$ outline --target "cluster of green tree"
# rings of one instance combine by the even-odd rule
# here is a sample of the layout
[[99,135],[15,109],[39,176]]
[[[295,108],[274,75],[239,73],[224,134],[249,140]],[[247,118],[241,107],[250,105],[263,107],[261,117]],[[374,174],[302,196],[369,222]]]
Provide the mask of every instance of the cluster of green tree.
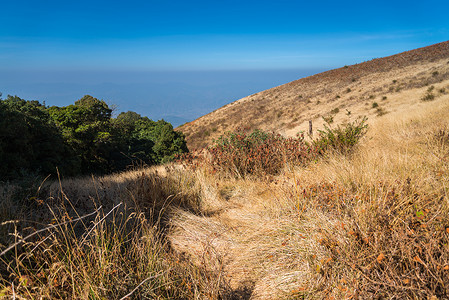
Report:
[[122,170],[131,165],[142,164],[150,165],[167,162],[173,159],[176,154],[188,152],[185,139],[182,133],[174,131],[171,124],[163,120],[155,122],[134,112],[122,112],[116,118],[112,117],[112,109],[102,100],[86,95],[72,105],[61,107],[54,106],[48,107],[36,101],[28,101],[15,96],[9,96],[5,99],[0,98],[0,180],[14,179],[30,173],[46,175],[55,173],[57,168],[64,176],[73,176],[83,174],[102,174]]

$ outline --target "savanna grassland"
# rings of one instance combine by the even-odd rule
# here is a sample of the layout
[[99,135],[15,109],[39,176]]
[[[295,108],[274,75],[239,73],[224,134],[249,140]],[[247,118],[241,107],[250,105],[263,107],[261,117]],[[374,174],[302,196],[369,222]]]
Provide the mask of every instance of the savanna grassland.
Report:
[[[368,119],[361,117],[363,112],[326,115],[327,124],[311,136],[303,135],[288,137],[267,131],[233,131],[223,135],[206,149],[184,155],[177,161],[169,164],[108,175],[65,179],[49,178],[3,183],[0,190],[0,298],[11,299],[69,298],[96,299],[448,299],[449,294],[449,79],[442,73],[449,65],[439,57],[432,63],[437,70],[430,69],[421,74],[429,83],[395,91],[384,100],[380,94],[369,102],[369,111],[374,111],[386,101],[392,101],[387,113],[368,114]],[[396,89],[395,76],[383,79]]]

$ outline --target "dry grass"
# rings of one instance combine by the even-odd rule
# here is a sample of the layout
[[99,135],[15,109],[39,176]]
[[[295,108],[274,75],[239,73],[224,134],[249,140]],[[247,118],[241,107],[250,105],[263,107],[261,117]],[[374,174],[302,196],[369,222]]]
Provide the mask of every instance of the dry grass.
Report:
[[314,266],[320,271],[317,279],[326,280],[318,291],[313,284],[304,291],[318,293],[323,297],[331,295],[337,298],[356,296],[363,298],[424,298],[434,296],[446,298],[449,292],[449,269],[447,217],[449,212],[447,192],[448,172],[447,165],[448,145],[437,138],[438,132],[448,130],[447,114],[449,106],[441,101],[439,107],[416,110],[404,116],[393,115],[372,126],[371,134],[352,158],[333,157],[309,170],[300,170],[294,173],[296,193],[292,192],[304,221],[303,226],[309,226],[308,235],[312,234],[325,252],[326,262],[317,256]]
[[220,257],[232,288],[246,291],[254,299],[321,298],[354,298],[358,299],[379,298],[417,299],[435,297],[445,299],[449,294],[449,225],[447,218],[449,211],[447,188],[449,173],[447,161],[449,156],[448,129],[449,106],[445,97],[431,104],[421,104],[402,113],[393,113],[377,119],[357,150],[351,156],[331,155],[315,164],[287,171],[282,175],[266,180],[225,180],[209,175],[202,175],[204,187],[208,190],[215,203],[215,213],[200,217],[185,212],[173,221],[176,229],[170,236],[176,248],[194,257],[208,248]]
[[[333,110],[339,109],[339,113],[335,114],[335,122],[340,123],[346,120],[346,110],[350,110],[352,117],[366,116],[373,120],[378,115],[402,109],[403,104],[414,105],[409,100],[403,101],[409,92],[413,94],[420,93],[424,94],[429,85],[444,85],[440,88],[449,87],[449,41],[434,45],[406,52],[399,54],[329,71],[295,81],[240,99],[194,121],[186,124],[177,129],[185,133],[189,149],[198,149],[206,146],[225,132],[229,130],[233,131],[238,128],[245,128],[251,131],[258,129],[277,132],[290,137],[294,136],[300,131],[308,131],[308,121],[313,120],[315,128],[322,128],[321,117]],[[381,112],[364,104],[372,102],[372,97],[379,99],[387,97],[387,101],[380,103]],[[203,132],[209,132],[209,136],[204,136]],[[420,97],[412,97],[418,101]],[[217,128],[212,133],[211,128]]]
[[0,273],[0,298],[70,298],[85,299],[89,298],[114,299],[124,298],[155,299],[214,299],[225,297],[229,290],[220,272],[195,265],[172,249],[166,237],[169,228],[167,220],[174,209],[195,212],[199,210],[198,190],[193,177],[172,168],[158,171],[149,169],[97,178],[74,179],[42,185],[36,196],[21,199],[22,193],[14,195],[14,189],[6,185],[2,200],[4,221],[15,208],[16,220],[1,222],[2,233],[10,232],[1,236]]
[[[46,181],[31,180],[20,184],[3,184],[0,188],[0,299],[69,298],[208,299],[449,299],[449,95],[440,91],[449,89],[441,61],[429,61],[420,66],[412,64],[405,68],[409,75],[417,76],[414,82],[404,82],[401,70],[393,68],[376,75],[384,81],[401,87],[401,92],[391,91],[385,100],[364,84],[359,88],[351,86],[351,93],[343,93],[348,85],[341,85],[340,100],[354,93],[373,94],[378,105],[387,109],[387,114],[377,117],[370,99],[356,107],[350,116],[344,116],[342,107],[335,117],[336,124],[372,110],[369,129],[353,152],[328,154],[306,165],[287,164],[276,176],[223,177],[210,171],[212,167],[183,168],[176,164],[100,177]],[[429,74],[433,80],[435,100],[421,101],[429,87],[420,85]],[[363,80],[361,76],[347,82],[352,86]],[[323,112],[336,108],[334,102]],[[304,92],[301,102],[309,96]],[[283,113],[279,119],[291,114]]]
[[[208,168],[193,170],[172,166],[122,173],[99,178],[71,179],[42,184],[38,193],[20,192],[20,188],[9,185],[3,187],[2,217],[21,221],[5,223],[0,227],[3,233],[1,250],[39,229],[47,228],[0,257],[1,274],[0,295],[11,298],[120,298],[130,294],[130,298],[237,299],[289,299],[296,298],[319,299],[356,299],[383,298],[418,299],[434,297],[445,299],[449,294],[449,200],[448,196],[449,172],[449,107],[447,95],[442,95],[432,102],[420,102],[414,107],[377,118],[355,151],[346,155],[334,153],[306,166],[288,166],[280,175],[261,178],[225,178],[210,173]],[[26,196],[21,203],[14,200],[17,195]],[[81,220],[72,221],[91,212],[96,213]],[[25,213],[19,213],[21,205],[28,205]]]

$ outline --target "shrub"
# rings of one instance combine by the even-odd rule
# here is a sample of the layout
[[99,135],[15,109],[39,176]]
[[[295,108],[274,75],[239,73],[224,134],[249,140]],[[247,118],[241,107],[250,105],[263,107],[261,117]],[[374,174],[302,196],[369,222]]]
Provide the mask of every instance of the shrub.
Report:
[[185,154],[179,157],[180,162],[189,167],[196,168],[202,166],[214,173],[240,178],[250,175],[262,176],[279,174],[286,165],[305,165],[316,160],[328,150],[335,150],[344,154],[349,152],[353,147],[366,132],[366,117],[332,129],[328,120],[324,130],[320,131],[318,139],[308,142],[304,140],[304,133],[298,134],[296,138],[286,138],[279,134],[256,130],[249,134],[240,129],[233,132],[228,132],[223,135],[209,148],[200,152]]
[[379,106],[377,102],[373,102],[372,104],[372,108],[377,108]]
[[431,93],[428,93],[426,94],[422,97],[423,102],[424,101],[431,101],[435,99],[435,95]]
[[435,99],[435,95],[433,93],[434,88],[435,88],[434,86],[430,86],[427,90],[426,94],[420,99],[423,101],[431,101]]
[[331,109],[331,114],[336,114],[340,111],[338,107],[336,108],[332,110]]
[[353,148],[357,143],[360,139],[366,132],[368,125],[366,124],[367,118],[363,117],[364,118],[359,118],[354,121],[343,126],[338,126],[335,128],[331,128],[329,123],[326,122],[324,130],[319,130],[319,138],[313,141],[313,145],[316,147],[316,151],[321,154],[331,149],[344,154],[351,152]]
[[316,156],[312,148],[304,140],[304,135],[299,135],[295,138],[286,138],[279,134],[272,133],[256,130],[249,134],[240,129],[234,132],[228,132],[219,138],[211,148],[207,149],[211,156],[210,161],[214,172],[217,171],[237,177],[244,177],[250,174],[261,175],[274,175],[279,173],[286,163],[293,162],[301,164],[312,159]]
[[333,122],[334,120],[332,115],[328,115],[330,116],[324,116],[322,117],[324,121],[328,124],[334,123]]
[[377,116],[381,116],[387,114],[387,111],[381,107],[380,106],[376,108],[376,112]]

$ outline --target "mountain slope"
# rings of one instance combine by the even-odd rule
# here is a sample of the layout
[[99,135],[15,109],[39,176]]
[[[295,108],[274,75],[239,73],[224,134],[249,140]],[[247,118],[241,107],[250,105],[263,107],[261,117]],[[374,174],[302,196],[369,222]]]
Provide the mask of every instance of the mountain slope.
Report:
[[[399,110],[404,106],[414,105],[420,102],[422,97],[430,93],[437,97],[439,93],[445,93],[444,88],[449,79],[449,41],[405,52],[398,54],[328,71],[298,80],[242,98],[198,119],[177,128],[185,134],[190,149],[200,148],[208,145],[213,139],[228,131],[241,127],[250,131],[257,128],[277,132],[289,136],[308,129],[308,121],[312,120],[315,128],[322,126],[322,116],[332,116],[336,124],[358,116],[365,115],[372,119],[379,115]],[[430,86],[434,86],[433,90],[427,91]]]

